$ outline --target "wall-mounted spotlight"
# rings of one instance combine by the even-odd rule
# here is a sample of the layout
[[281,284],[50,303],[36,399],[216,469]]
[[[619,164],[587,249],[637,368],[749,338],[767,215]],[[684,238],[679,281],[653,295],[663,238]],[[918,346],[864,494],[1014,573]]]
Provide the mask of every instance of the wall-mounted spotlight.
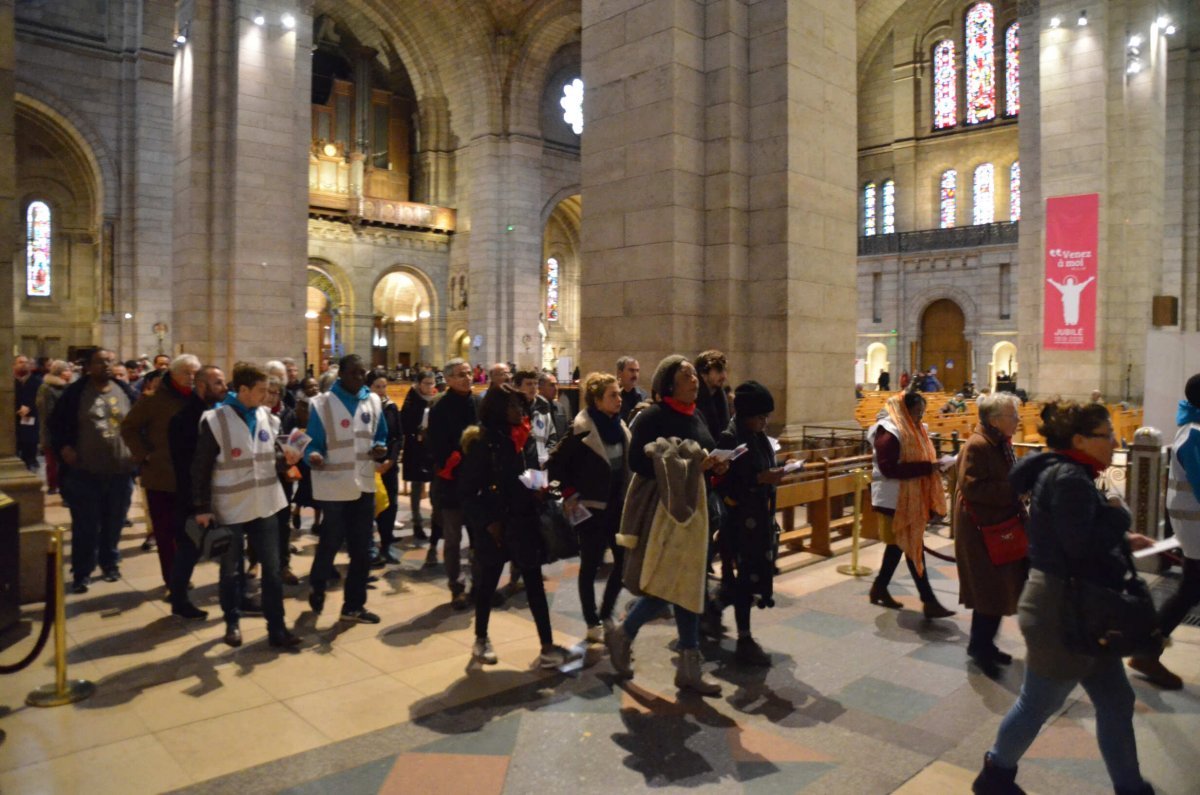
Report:
[[1088,22],[1087,11],[1082,9],[1077,20],[1077,25],[1081,27],[1087,26]]
[[260,27],[265,26],[266,22],[266,18],[264,14],[260,11],[256,11],[252,21],[255,25]]
[[284,28],[288,30],[291,30],[295,28],[296,22],[295,17],[290,13],[284,13],[281,18],[281,23]]
[[1053,16],[1050,20],[1049,25],[1051,29],[1056,29],[1060,27],[1061,23],[1061,18],[1057,16]]
[[190,23],[186,23],[180,27],[174,39],[173,44],[176,48],[181,47],[187,43]]
[[1175,34],[1176,30],[1176,25],[1168,23],[1163,29],[1166,35],[1171,36]]
[[1155,23],[1156,27],[1161,28],[1167,27],[1170,23],[1169,17],[1165,15],[1161,15],[1156,18]]

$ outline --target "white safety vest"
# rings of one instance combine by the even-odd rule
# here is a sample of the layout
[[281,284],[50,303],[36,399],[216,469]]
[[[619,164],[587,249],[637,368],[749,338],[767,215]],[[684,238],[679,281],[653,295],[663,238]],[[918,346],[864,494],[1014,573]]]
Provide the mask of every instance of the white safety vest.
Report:
[[312,469],[313,498],[323,501],[350,501],[358,499],[363,493],[374,493],[375,463],[370,454],[382,411],[381,399],[373,393],[368,393],[367,399],[359,401],[352,417],[341,400],[331,391],[311,398],[310,411],[320,417],[326,436],[326,452],[323,465]]
[[871,445],[873,465],[871,483],[871,498],[873,507],[893,510],[897,507],[901,481],[885,477],[880,469],[877,457],[873,454],[874,450],[873,445],[875,437],[881,429],[891,434],[899,440],[899,432],[889,415],[880,418],[870,429],[867,436],[867,441]]
[[252,438],[248,425],[231,405],[222,405],[203,413],[202,419],[206,421],[220,448],[214,467],[212,481],[212,508],[218,522],[227,525],[238,524],[272,516],[287,505],[287,499],[276,474],[275,443],[279,420],[265,407],[256,408],[256,432]]
[[1177,453],[1193,430],[1200,430],[1200,423],[1190,423],[1179,427],[1173,446],[1173,454],[1168,472],[1167,511],[1174,531],[1187,558],[1200,559],[1200,507],[1183,466],[1179,461]]

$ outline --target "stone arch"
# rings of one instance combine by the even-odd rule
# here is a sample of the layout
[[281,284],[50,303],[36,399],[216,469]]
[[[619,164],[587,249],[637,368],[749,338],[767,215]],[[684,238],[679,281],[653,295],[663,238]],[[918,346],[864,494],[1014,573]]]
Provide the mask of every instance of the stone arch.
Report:
[[310,291],[315,290],[325,295],[328,300],[327,307],[321,308],[311,305],[310,298],[306,298],[305,311],[306,332],[304,345],[306,364],[319,374],[322,357],[337,356],[344,352],[344,340],[351,338],[355,299],[349,280],[343,270],[327,259],[309,256],[307,267],[307,282],[306,295],[311,297]]
[[432,316],[438,316],[442,311],[443,298],[439,293],[433,282],[424,270],[416,266],[402,263],[397,263],[381,271],[373,281],[371,288],[373,297],[380,284],[390,275],[396,273],[402,273],[412,278],[422,287],[429,299],[430,305],[429,310]]
[[519,58],[508,73],[506,89],[508,130],[541,137],[540,113],[541,99],[551,68],[555,66],[555,57],[565,46],[580,43],[582,19],[580,5],[556,0],[544,0],[522,19],[522,29],[525,33],[523,46],[519,49]]
[[467,329],[459,328],[453,332],[450,338],[450,346],[448,358],[461,358],[470,364],[470,337]]
[[543,206],[540,215],[541,226],[544,228],[551,215],[563,201],[573,196],[577,196],[581,195],[581,186],[578,184],[572,184],[563,187],[556,191]]
[[333,304],[344,311],[350,312],[355,310],[355,300],[350,281],[344,270],[328,259],[309,256],[307,265],[309,286],[317,287],[327,294]]
[[[444,357],[445,335],[445,321],[444,298],[426,272],[419,267],[405,263],[397,263],[379,272],[372,284],[370,313],[378,333],[372,335],[386,340],[387,353],[395,358],[395,353],[408,352],[410,359],[407,364],[413,364],[417,361],[436,361]],[[387,312],[382,312],[379,303],[387,298],[382,292],[389,290],[391,277],[401,275],[414,285],[420,296],[426,300],[417,316],[400,321]],[[388,366],[394,365],[397,361],[387,361]]]
[[94,181],[95,189],[96,222],[107,212],[112,213],[119,207],[118,197],[119,181],[115,161],[101,137],[83,115],[79,114],[68,104],[49,91],[25,78],[19,78],[14,98],[18,115],[23,111],[43,117],[59,129],[64,139],[87,165]]
[[989,363],[989,383],[992,389],[996,389],[998,373],[1002,371],[1011,376],[1018,371],[1018,348],[1014,342],[1005,340],[997,343],[993,346],[991,359]]
[[905,313],[905,331],[912,339],[920,338],[920,320],[926,309],[937,300],[947,299],[953,301],[963,310],[967,330],[978,327],[980,316],[978,306],[970,294],[960,288],[947,285],[931,287],[916,294],[908,300]]

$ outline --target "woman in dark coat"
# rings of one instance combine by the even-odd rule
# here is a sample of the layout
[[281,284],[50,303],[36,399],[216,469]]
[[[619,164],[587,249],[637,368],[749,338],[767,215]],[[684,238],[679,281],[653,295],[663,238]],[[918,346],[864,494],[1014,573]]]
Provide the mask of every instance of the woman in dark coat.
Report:
[[[583,616],[588,627],[586,639],[589,643],[600,643],[605,629],[611,627],[611,616],[622,586],[624,548],[616,543],[626,487],[629,479],[629,454],[630,432],[620,418],[621,396],[616,376],[606,373],[590,373],[584,381],[582,392],[586,406],[574,419],[568,436],[551,451],[547,466],[550,479],[560,483],[564,498],[577,500],[592,515],[577,526],[581,549],[578,585]],[[607,580],[599,612],[596,607],[595,580],[606,549],[612,550],[614,564]]]
[[480,425],[470,426],[462,435],[463,458],[457,472],[457,486],[479,569],[479,579],[474,583],[476,640],[472,652],[473,658],[484,664],[495,664],[498,660],[487,633],[493,597],[506,560],[511,560],[526,582],[528,600],[542,646],[539,666],[553,669],[578,656],[554,643],[541,569],[544,554],[539,528],[540,494],[526,487],[519,478],[527,470],[539,470],[535,443],[531,437],[523,396],[507,384],[489,388],[480,406]]
[[414,539],[427,540],[420,511],[420,503],[424,499],[425,485],[432,480],[432,462],[425,444],[426,419],[430,401],[437,395],[435,377],[430,371],[421,371],[414,385],[407,393],[400,409],[400,420],[403,430],[402,478],[410,484],[410,502]]
[[771,658],[752,637],[750,627],[751,609],[755,602],[761,607],[773,606],[773,582],[778,545],[775,529],[775,491],[784,474],[783,469],[776,467],[776,454],[764,430],[774,407],[773,396],[765,387],[753,380],[737,386],[734,399],[736,413],[728,428],[717,441],[717,448],[731,450],[745,443],[747,452],[732,461],[726,475],[719,480],[717,488],[727,511],[720,533],[727,536],[727,546],[736,564],[733,601],[738,636],[736,648],[736,661],[749,665],[770,666]]
[[1012,469],[1011,482],[1016,494],[1030,493],[1029,548],[1030,573],[1019,602],[1018,621],[1027,646],[1026,671],[1020,695],[1000,725],[996,739],[972,788],[976,794],[1011,795],[1022,792],[1015,782],[1018,763],[1047,720],[1058,710],[1077,685],[1082,685],[1094,706],[1098,746],[1117,795],[1150,795],[1154,791],[1140,773],[1133,725],[1134,695],[1120,657],[1094,657],[1073,652],[1063,643],[1068,577],[1077,576],[1104,587],[1119,587],[1129,571],[1129,549],[1152,545],[1151,538],[1129,532],[1131,518],[1118,497],[1107,498],[1095,487],[1095,477],[1111,464],[1117,441],[1105,406],[1059,402],[1045,405],[1039,432],[1053,451],[1024,458]]
[[1009,393],[1000,393],[979,399],[979,423],[960,452],[958,466],[958,491],[955,503],[955,551],[960,584],[959,602],[973,611],[968,654],[988,677],[995,678],[999,673],[998,665],[1011,663],[1012,657],[996,648],[995,639],[1003,616],[1014,615],[1028,569],[1028,558],[999,565],[992,563],[979,525],[997,525],[1025,512],[1008,481],[1015,459],[1010,439],[1019,424],[1018,399]]

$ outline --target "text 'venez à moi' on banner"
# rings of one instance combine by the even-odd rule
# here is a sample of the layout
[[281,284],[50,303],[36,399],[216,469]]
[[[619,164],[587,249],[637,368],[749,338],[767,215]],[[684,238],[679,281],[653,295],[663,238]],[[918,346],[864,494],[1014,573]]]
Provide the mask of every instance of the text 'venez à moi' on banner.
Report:
[[1044,290],[1044,322],[1043,349],[1091,351],[1095,349],[1096,299],[1098,288],[1098,194],[1052,197],[1047,200]]

